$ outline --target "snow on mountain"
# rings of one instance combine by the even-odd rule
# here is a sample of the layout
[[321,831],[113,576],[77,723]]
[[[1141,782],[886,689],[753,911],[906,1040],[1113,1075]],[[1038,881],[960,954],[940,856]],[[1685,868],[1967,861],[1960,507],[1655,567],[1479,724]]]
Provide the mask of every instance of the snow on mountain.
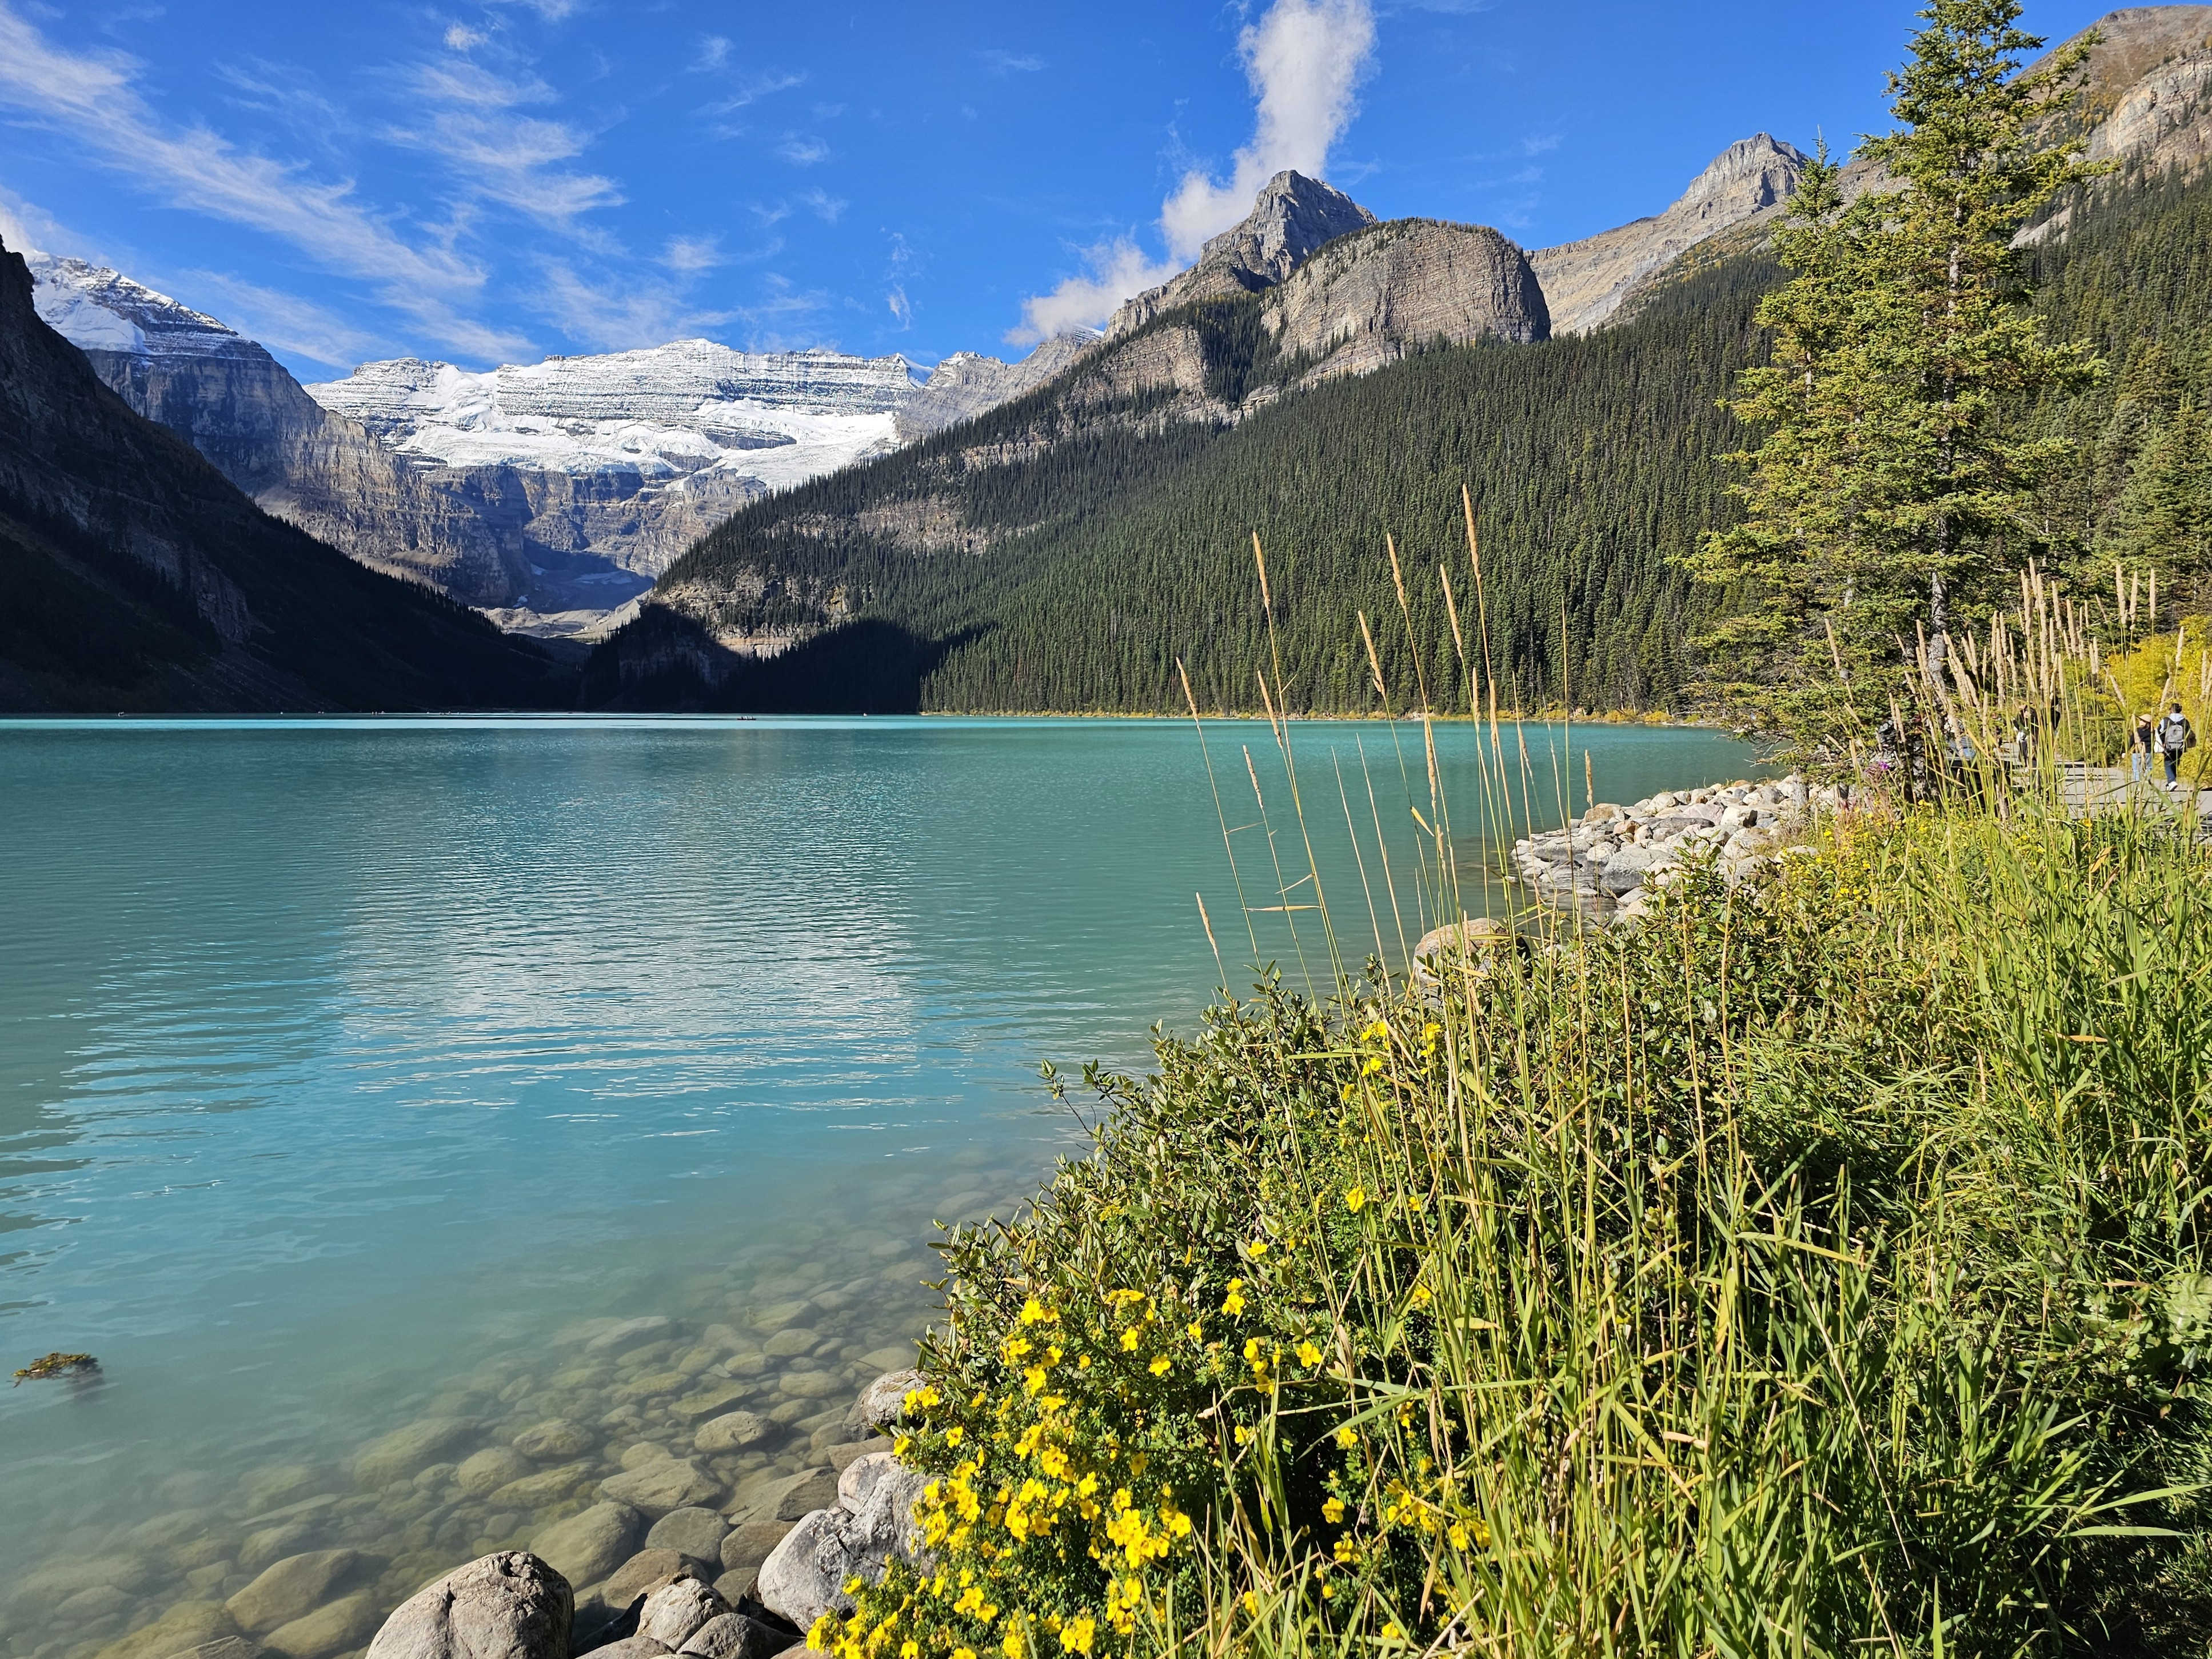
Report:
[[895,416],[915,390],[913,367],[901,356],[866,359],[823,350],[784,354],[745,354],[698,338],[637,351],[570,357],[474,373],[445,363],[409,358],[364,365],[346,379],[307,387],[325,407],[357,420],[398,454],[449,469],[493,466],[588,475],[635,475],[642,491],[681,487],[696,475],[713,473],[718,494],[746,479],[757,493],[790,486],[895,444]]
[[33,252],[24,255],[33,282],[33,305],[42,320],[81,349],[126,352],[137,356],[241,356],[259,348],[221,323],[115,271],[75,259]]

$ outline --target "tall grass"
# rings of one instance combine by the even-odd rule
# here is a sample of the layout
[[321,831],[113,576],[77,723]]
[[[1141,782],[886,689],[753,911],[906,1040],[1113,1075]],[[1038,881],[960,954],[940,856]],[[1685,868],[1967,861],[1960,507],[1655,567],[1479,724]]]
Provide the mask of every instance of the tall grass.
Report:
[[[1533,915],[1507,941],[1459,937],[1419,980],[1350,961],[1311,852],[1292,725],[1274,720],[1291,821],[1268,829],[1275,897],[1327,966],[1332,994],[1297,997],[1272,981],[1212,1010],[1195,1041],[1160,1040],[1152,1078],[1091,1077],[1110,1108],[1092,1158],[1066,1166],[1020,1220],[947,1237],[947,1317],[927,1348],[903,1455],[928,1472],[927,1570],[897,1566],[814,1639],[848,1656],[1158,1652],[1282,1656],[1461,1651],[1507,1655],[2180,1654],[2212,1652],[2211,1433],[2201,1392],[2212,1309],[2204,1207],[2212,1185],[2212,869],[2190,824],[2163,808],[2087,811],[2046,744],[2039,775],[2000,766],[1995,711],[2024,684],[2067,706],[2086,740],[2090,637],[2029,590],[2019,624],[1954,668],[1947,695],[1992,741],[1896,774],[1919,782],[1825,821],[1765,878],[1734,886],[1692,865],[1628,934]],[[1375,817],[1361,877],[1425,918],[1457,913],[1463,860],[1426,725],[1400,777],[1423,839],[1410,872]],[[1568,791],[1492,713],[1475,817],[1493,848]],[[1480,568],[1460,661],[1484,708]]]

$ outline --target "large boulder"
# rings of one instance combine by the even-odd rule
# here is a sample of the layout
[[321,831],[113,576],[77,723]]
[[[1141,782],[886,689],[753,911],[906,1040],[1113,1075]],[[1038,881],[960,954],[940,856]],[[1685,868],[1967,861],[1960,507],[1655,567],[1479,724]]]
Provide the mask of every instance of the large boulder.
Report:
[[481,1557],[447,1574],[410,1598],[391,1615],[368,1646],[367,1659],[568,1659],[574,1598],[567,1578],[538,1555],[521,1552],[505,1552]]
[[339,1549],[300,1553],[276,1562],[225,1603],[225,1609],[240,1629],[257,1635],[275,1630],[322,1607],[365,1573],[373,1562],[356,1550]]
[[767,1438],[775,1426],[767,1419],[748,1410],[735,1410],[713,1418],[700,1426],[694,1437],[694,1448],[703,1454],[716,1455],[747,1449]]
[[95,1659],[163,1659],[225,1640],[245,1645],[235,1620],[220,1602],[189,1601],[174,1605],[149,1624],[100,1650]]
[[920,1371],[910,1368],[885,1373],[865,1387],[849,1418],[854,1424],[880,1430],[896,1422],[902,1413],[905,1395],[923,1386],[924,1380]]
[[722,1541],[730,1530],[728,1523],[714,1510],[696,1507],[676,1510],[659,1519],[646,1538],[647,1549],[672,1549],[697,1562],[713,1565],[720,1560]]
[[640,1614],[637,1632],[672,1650],[680,1648],[701,1628],[714,1619],[733,1611],[712,1588],[690,1577],[679,1577],[653,1589],[647,1596]]
[[788,1634],[735,1611],[711,1618],[687,1639],[679,1651],[691,1659],[770,1659],[791,1644]]
[[513,1448],[525,1456],[541,1462],[557,1462],[582,1456],[598,1443],[594,1437],[580,1425],[568,1419],[556,1418],[541,1422],[515,1436]]
[[[765,1607],[805,1631],[827,1610],[848,1610],[854,1604],[843,1586],[854,1577],[873,1583],[894,1556],[920,1564],[920,1530],[911,1514],[927,1481],[924,1475],[900,1468],[888,1454],[878,1454],[852,1464],[841,1481],[841,1503],[806,1515],[761,1566],[757,1595]],[[842,1497],[852,1492],[857,1507],[846,1508]]]
[[531,1539],[531,1551],[572,1584],[590,1585],[600,1581],[633,1554],[644,1518],[635,1510],[622,1503],[604,1502],[538,1532]]

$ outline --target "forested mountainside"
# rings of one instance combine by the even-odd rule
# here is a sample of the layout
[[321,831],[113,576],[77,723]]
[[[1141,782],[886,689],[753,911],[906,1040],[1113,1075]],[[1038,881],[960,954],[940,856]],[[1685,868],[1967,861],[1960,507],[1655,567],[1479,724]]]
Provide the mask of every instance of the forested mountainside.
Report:
[[0,615],[0,709],[32,712],[235,711],[538,706],[568,702],[570,681],[536,646],[501,635],[485,620],[426,588],[375,572],[264,512],[182,439],[136,414],[98,378],[82,354],[35,314],[30,276],[21,256],[0,248],[0,578],[9,599]]
[[[1674,562],[1732,510],[1719,460],[1745,437],[1717,402],[1760,345],[1751,313],[1777,270],[1755,252],[1704,264],[1650,289],[1626,322],[1589,336],[1427,350],[1360,380],[1328,383],[1231,424],[1165,418],[1176,394],[1154,389],[1075,404],[1055,386],[902,452],[744,510],[681,562],[638,623],[594,656],[585,695],[599,703],[778,708],[1168,710],[1181,707],[1180,658],[1206,708],[1256,708],[1255,672],[1268,658],[1250,538],[1266,546],[1289,696],[1302,710],[1365,711],[1376,707],[1354,612],[1367,611],[1396,696],[1410,696],[1416,661],[1440,708],[1467,700],[1435,572],[1447,564],[1469,630],[1476,610],[1458,491],[1464,482],[1477,509],[1492,652],[1505,702],[1641,709],[1678,708],[1697,672],[1686,642],[1729,597],[1692,590]],[[2083,459],[2048,489],[2052,557],[2084,580],[2154,511],[2212,516],[2203,408],[2212,356],[2212,179],[2168,175],[2112,179],[2068,209],[2068,233],[2027,256],[2038,303],[2059,337],[2088,338],[2113,362],[2103,386],[2027,416],[2076,435]],[[1207,391],[1226,406],[1296,380],[1303,367],[1274,351],[1252,296],[1180,309],[1147,327],[1195,332]],[[1412,628],[1398,616],[1384,536],[1396,538],[1411,601]]]

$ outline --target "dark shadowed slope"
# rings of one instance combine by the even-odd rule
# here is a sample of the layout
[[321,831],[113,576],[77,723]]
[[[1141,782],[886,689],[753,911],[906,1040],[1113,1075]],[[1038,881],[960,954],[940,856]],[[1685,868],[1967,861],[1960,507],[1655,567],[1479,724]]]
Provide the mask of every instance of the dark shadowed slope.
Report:
[[99,380],[82,354],[37,317],[24,260],[0,247],[0,709],[16,711],[239,711],[549,706],[568,701],[567,675],[535,647],[502,635],[481,617],[421,587],[369,570],[302,532],[267,515],[184,441],[137,416]]

